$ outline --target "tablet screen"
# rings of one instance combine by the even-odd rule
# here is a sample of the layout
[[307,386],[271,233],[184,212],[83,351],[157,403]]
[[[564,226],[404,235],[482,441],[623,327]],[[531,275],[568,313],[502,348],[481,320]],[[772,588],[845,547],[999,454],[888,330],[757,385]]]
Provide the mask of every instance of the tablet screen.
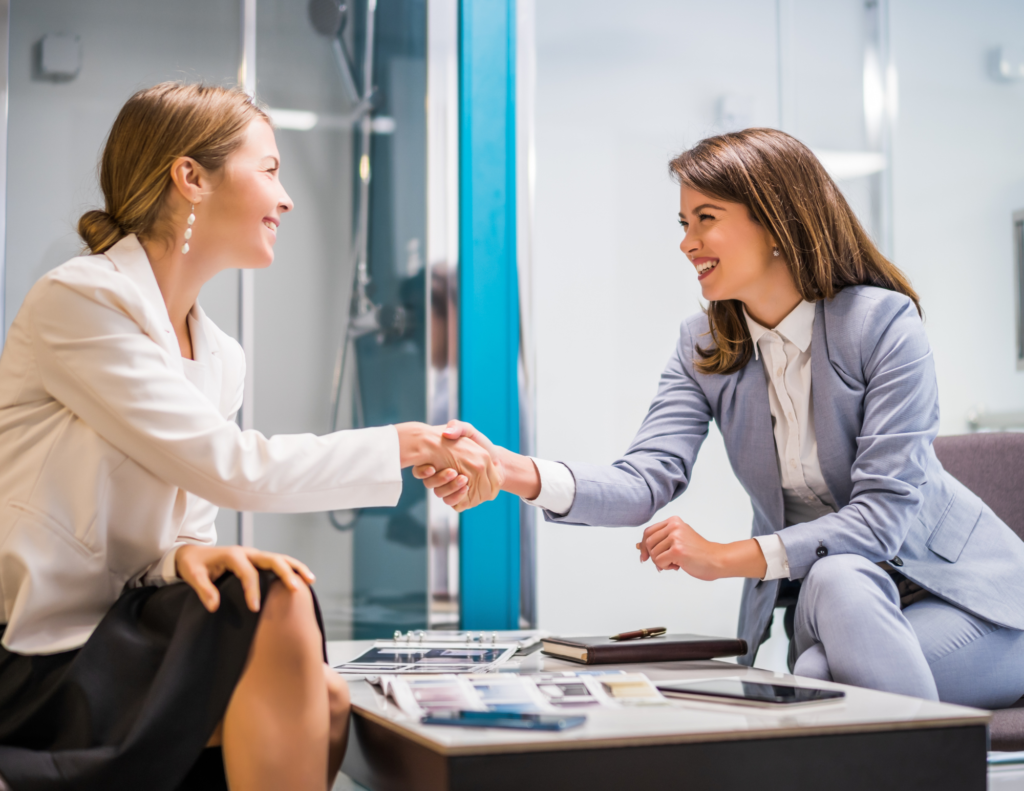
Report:
[[754,705],[780,705],[808,703],[841,698],[845,695],[844,691],[818,688],[804,688],[781,684],[748,682],[733,678],[689,682],[661,682],[656,686],[665,696],[676,697],[718,699],[722,702],[744,703]]

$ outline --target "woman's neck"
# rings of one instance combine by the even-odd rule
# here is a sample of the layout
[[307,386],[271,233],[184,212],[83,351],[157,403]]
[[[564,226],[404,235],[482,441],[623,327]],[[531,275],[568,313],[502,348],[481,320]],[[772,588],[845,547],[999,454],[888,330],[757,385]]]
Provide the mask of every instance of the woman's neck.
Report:
[[739,297],[751,318],[768,329],[773,329],[800,304],[803,298],[785,264],[776,258],[775,264],[769,270],[746,295]]
[[146,252],[166,306],[172,327],[176,335],[182,356],[188,359],[193,359],[193,349],[188,324],[188,316],[196,302],[200,290],[206,280],[202,275],[204,267],[196,266],[200,262],[191,260],[174,245],[152,240],[145,240],[140,242]]

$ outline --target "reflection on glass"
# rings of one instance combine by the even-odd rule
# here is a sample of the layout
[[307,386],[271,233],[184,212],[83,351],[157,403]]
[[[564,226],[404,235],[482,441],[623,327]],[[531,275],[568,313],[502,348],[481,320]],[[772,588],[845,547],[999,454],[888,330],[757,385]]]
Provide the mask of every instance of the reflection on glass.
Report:
[[[378,0],[375,10],[364,0],[343,6],[335,0],[258,0],[257,88],[259,99],[271,107],[283,160],[282,179],[297,208],[281,227],[275,266],[257,276],[256,425],[263,433],[315,432],[426,419],[425,293],[424,264],[426,174],[425,170],[426,20],[424,0]],[[256,545],[296,555],[314,568],[329,638],[376,637],[426,626],[425,490],[408,476],[398,508],[297,515],[257,515]]]

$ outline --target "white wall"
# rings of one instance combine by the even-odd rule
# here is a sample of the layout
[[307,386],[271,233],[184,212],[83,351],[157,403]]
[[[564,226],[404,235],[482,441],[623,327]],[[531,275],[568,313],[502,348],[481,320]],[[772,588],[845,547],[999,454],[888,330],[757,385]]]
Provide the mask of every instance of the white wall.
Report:
[[937,366],[943,433],[964,433],[969,408],[983,406],[992,411],[1024,411],[1024,372],[1016,371],[1014,288],[1011,213],[1024,208],[1024,82],[1000,83],[990,78],[986,66],[987,51],[1002,44],[1024,48],[1024,4],[1016,0],[983,0],[970,4],[941,0],[897,0],[892,7],[892,37],[899,82],[899,106],[894,158],[894,211],[895,257],[921,295]]
[[[686,0],[648,0],[626,6],[606,0],[548,0],[537,4],[536,231],[534,302],[537,355],[538,454],[548,458],[608,463],[624,451],[646,411],[683,317],[699,310],[699,288],[678,247],[677,191],[667,174],[667,159],[715,129],[715,102],[723,93],[747,98],[751,110],[746,125],[780,125],[816,148],[863,148],[863,5],[857,0],[823,3],[806,0],[739,0],[710,4]],[[967,407],[983,403],[991,409],[1024,409],[1024,375],[1015,371],[1010,212],[1024,207],[1024,84],[996,84],[985,73],[985,50],[999,44],[1024,45],[1024,5],[1010,0],[986,0],[971,5],[944,0],[891,0],[891,36],[899,87],[893,187],[895,259],[920,291],[937,362],[944,433],[964,431]],[[733,635],[740,591],[738,580],[707,583],[639,564],[634,546],[643,530],[572,527],[541,523],[538,528],[539,625],[557,632],[608,633],[644,625]],[[749,536],[751,509],[727,462],[719,435],[712,426],[687,493],[656,516],[656,521],[678,513],[709,539],[728,542]],[[866,212],[869,193],[865,179],[841,185],[857,211]],[[759,657],[759,665],[782,667],[784,646],[775,637]]]
[[[49,269],[78,254],[83,247],[75,228],[82,212],[103,205],[97,181],[99,155],[107,134],[121,105],[137,90],[167,79],[206,80],[217,84],[233,81],[240,55],[237,3],[232,0],[184,0],[176,5],[118,0],[74,4],[63,0],[34,0],[12,4],[9,63],[9,95],[6,306],[6,320],[8,327],[31,285]],[[34,74],[34,47],[48,33],[81,36],[83,55],[81,73],[71,81],[53,83]],[[207,301],[215,318],[230,330],[237,322],[231,285],[218,278]],[[190,35],[184,35],[186,19]],[[183,35],[168,35],[179,29]]]

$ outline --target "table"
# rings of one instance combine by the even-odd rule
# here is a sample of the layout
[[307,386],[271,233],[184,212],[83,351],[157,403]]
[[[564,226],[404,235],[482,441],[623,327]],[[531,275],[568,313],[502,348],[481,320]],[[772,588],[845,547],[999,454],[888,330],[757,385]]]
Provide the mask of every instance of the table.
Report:
[[[677,700],[665,706],[609,710],[587,709],[587,724],[564,732],[517,731],[426,726],[412,720],[364,680],[351,681],[353,720],[343,772],[372,791],[540,791],[676,789],[795,789],[927,791],[985,791],[988,712],[842,685],[813,681],[716,661],[600,666],[645,673],[654,681],[729,677],[841,688],[847,693],[843,702],[818,704],[786,712]],[[534,653],[520,661],[519,672],[579,671],[583,666]],[[351,660],[373,645],[371,641],[329,642],[331,664]]]

